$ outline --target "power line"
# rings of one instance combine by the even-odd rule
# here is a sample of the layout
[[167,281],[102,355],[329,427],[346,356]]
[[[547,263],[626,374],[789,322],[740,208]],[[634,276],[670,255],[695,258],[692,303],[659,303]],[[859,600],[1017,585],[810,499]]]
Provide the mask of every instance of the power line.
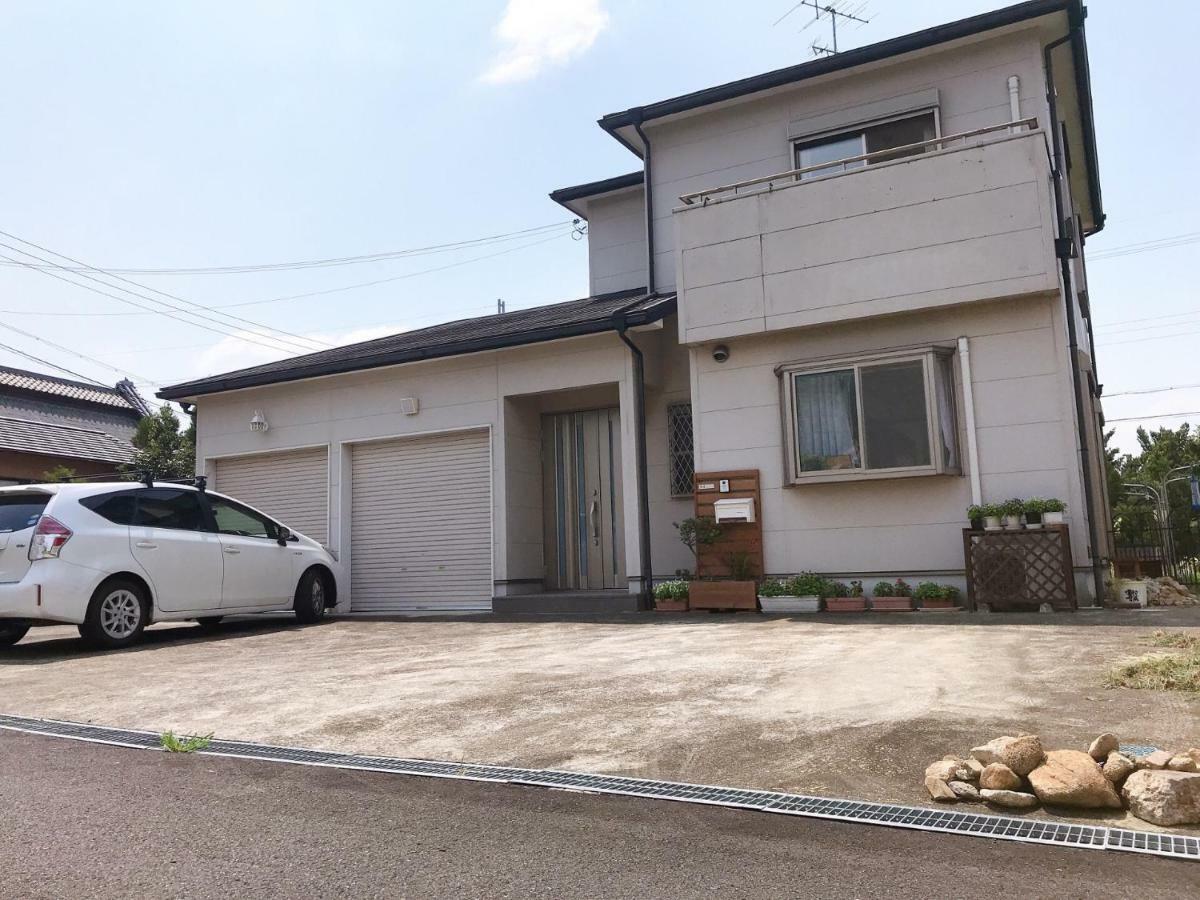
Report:
[[[1116,328],[1120,326],[1133,325],[1145,322],[1160,322],[1164,320],[1171,319],[1188,318],[1200,315],[1200,312],[1193,311],[1150,317],[1145,317],[1102,324],[1097,326],[1097,330],[1106,330]],[[1153,326],[1156,327],[1168,327],[1173,324],[1189,325],[1193,323],[1187,321],[1176,323],[1167,323],[1161,326]]]
[[83,381],[103,387],[110,387],[95,379],[81,374],[62,366],[28,353],[6,344],[0,342],[0,349],[7,350],[23,358],[49,367],[56,370],[70,375]]
[[1178,390],[1200,388],[1200,383],[1181,385],[1154,388],[1128,390],[1117,392],[1110,392],[1106,391],[1103,395],[1105,399],[1112,397],[1135,395],[1140,395],[1160,393]]
[[430,254],[449,252],[475,246],[504,242],[573,225],[576,220],[553,223],[521,230],[440,244],[352,256],[312,259],[285,262],[202,267],[167,267],[153,268],[76,266],[63,268],[69,271],[88,271],[100,269],[110,275],[211,275],[240,274],[320,268],[386,261]]
[[103,361],[74,350],[4,322],[0,322],[0,327],[9,330],[29,339],[33,340],[60,351],[115,372],[123,377],[131,374],[139,378],[145,377],[128,370],[113,366]]
[[[317,345],[321,343],[304,337],[230,314],[217,312],[217,314],[261,330],[258,336],[263,337],[310,352],[313,348],[304,346],[293,341],[278,337],[269,333],[273,331],[288,338],[295,338]],[[229,324],[195,312],[98,279],[86,272],[72,272],[80,277],[141,298],[164,307],[229,328]],[[116,280],[199,309],[213,310],[203,305],[154,288],[149,287],[120,276],[115,276],[94,267],[87,266],[89,270],[107,276]],[[79,260],[10,233],[0,230],[0,235],[4,236],[81,266],[86,266]],[[44,263],[49,263],[52,268],[61,269],[61,265],[17,247],[0,242],[0,245]],[[49,270],[39,269],[43,274],[54,275]]]
[[1172,339],[1191,335],[1200,334],[1200,331],[1184,331],[1166,335],[1159,335],[1130,339],[1131,340],[1108,342],[1098,342],[1098,346],[1109,347],[1160,340]]
[[1097,261],[1192,244],[1200,240],[1200,231],[1186,234],[1165,237],[1101,250],[1089,255],[1087,259],[1091,261]]
[[1137,421],[1158,419],[1200,415],[1200,411],[1186,411],[1188,412],[1169,413],[1117,418],[1105,418],[1105,424],[1120,422]]

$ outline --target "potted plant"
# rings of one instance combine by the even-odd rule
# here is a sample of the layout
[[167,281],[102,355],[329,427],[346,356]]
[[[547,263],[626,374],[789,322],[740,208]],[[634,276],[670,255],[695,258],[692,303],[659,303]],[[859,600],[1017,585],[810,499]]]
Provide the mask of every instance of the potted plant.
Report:
[[921,602],[921,609],[928,610],[935,610],[955,609],[958,605],[959,592],[957,588],[949,585],[941,585],[931,582],[922,582],[917,587],[913,596]]
[[872,609],[876,611],[912,611],[913,603],[909,587],[901,578],[895,584],[885,581],[878,582],[873,588]]
[[1004,530],[1011,531],[1020,530],[1022,526],[1021,521],[1021,517],[1024,506],[1023,501],[1017,498],[1013,498],[1004,502],[1000,507],[1003,518],[1003,526]]
[[1055,525],[1062,525],[1064,521],[1064,514],[1066,506],[1062,500],[1055,498],[1051,498],[1043,500],[1043,509],[1042,520],[1044,524],[1048,526]]
[[984,505],[970,505],[967,510],[967,514],[971,529],[976,531],[984,529]]
[[1040,498],[1034,497],[1024,501],[1023,506],[1023,510],[1025,517],[1026,528],[1036,530],[1043,528],[1043,517],[1045,510],[1046,501]]
[[835,581],[828,584],[830,595],[826,600],[826,610],[832,612],[861,612],[866,610],[866,600],[861,581],[852,581],[849,587],[844,583]]
[[655,610],[663,612],[679,612],[688,610],[689,584],[686,580],[676,579],[671,581],[663,582],[654,587]]
[[986,531],[998,531],[1002,530],[1001,515],[1002,517],[1001,507],[997,504],[983,504],[980,508],[983,518],[983,529]]
[[745,551],[735,551],[727,554],[726,561],[730,574],[728,579],[715,580],[707,579],[692,582],[689,591],[689,605],[691,609],[739,609],[758,610],[758,595],[752,557]]
[[759,588],[759,601],[763,612],[811,613],[819,611],[822,597],[826,589],[827,582],[819,576],[805,572],[787,580],[769,579]]

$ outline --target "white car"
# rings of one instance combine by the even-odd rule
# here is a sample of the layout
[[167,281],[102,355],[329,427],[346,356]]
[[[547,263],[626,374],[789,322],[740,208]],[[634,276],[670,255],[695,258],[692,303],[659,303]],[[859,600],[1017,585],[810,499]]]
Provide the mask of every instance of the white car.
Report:
[[98,484],[42,484],[0,488],[0,647],[17,643],[33,624],[76,623],[82,636],[93,645],[112,648],[130,645],[153,622],[193,620],[212,628],[226,615],[293,610],[300,622],[315,623],[336,603],[339,565],[318,542],[296,533],[261,512],[225,496],[186,484],[117,482]]

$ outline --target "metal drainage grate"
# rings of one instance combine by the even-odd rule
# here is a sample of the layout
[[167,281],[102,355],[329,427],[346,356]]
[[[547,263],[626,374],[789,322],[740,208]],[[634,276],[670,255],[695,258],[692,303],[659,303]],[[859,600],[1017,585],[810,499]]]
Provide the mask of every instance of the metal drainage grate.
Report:
[[1151,745],[1135,744],[1119,744],[1119,752],[1128,757],[1135,758],[1145,756],[1157,751],[1159,748]]
[[[1003,816],[744,789],[562,771],[347,754],[233,741],[213,741],[201,754],[408,775],[568,789],[607,794],[713,805],[814,818],[1081,848],[1126,851],[1200,861],[1200,838],[1095,826],[1049,822]],[[158,734],[49,720],[0,715],[0,728],[134,748],[159,749]]]

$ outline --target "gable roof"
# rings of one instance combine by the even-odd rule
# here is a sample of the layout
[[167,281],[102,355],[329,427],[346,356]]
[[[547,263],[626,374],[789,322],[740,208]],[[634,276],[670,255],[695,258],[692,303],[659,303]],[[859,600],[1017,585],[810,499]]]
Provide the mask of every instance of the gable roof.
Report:
[[505,313],[455,321],[332,349],[165,387],[156,396],[169,400],[184,400],[202,395],[465,354],[617,330],[616,315],[622,315],[627,326],[632,327],[656,322],[676,311],[675,294],[646,294],[642,288]]
[[637,128],[645,122],[732,100],[942,44],[963,39],[1056,13],[1066,13],[1070,27],[1078,30],[1078,38],[1073,45],[1076,81],[1083,127],[1083,142],[1088,164],[1088,184],[1096,222],[1102,225],[1104,218],[1100,193],[1090,78],[1086,63],[1086,40],[1082,33],[1086,11],[1081,0],[1028,0],[1018,4],[806,62],[603,116],[597,123],[623,145],[640,158],[644,154],[634,141],[637,137],[621,133],[622,129]]
[[629,173],[583,184],[557,189],[549,194],[550,199],[586,219],[587,215],[586,203],[578,203],[595,197],[644,185],[644,169]]
[[0,417],[0,449],[12,451],[73,459],[83,459],[114,463],[128,463],[133,461],[136,452],[132,445],[101,430],[85,429],[61,424]]
[[0,366],[0,390],[7,388],[29,395],[40,395],[44,397],[70,401],[135,413],[139,417],[149,414],[150,408],[131,381],[124,379],[111,388],[102,385],[71,380],[32,371]]

